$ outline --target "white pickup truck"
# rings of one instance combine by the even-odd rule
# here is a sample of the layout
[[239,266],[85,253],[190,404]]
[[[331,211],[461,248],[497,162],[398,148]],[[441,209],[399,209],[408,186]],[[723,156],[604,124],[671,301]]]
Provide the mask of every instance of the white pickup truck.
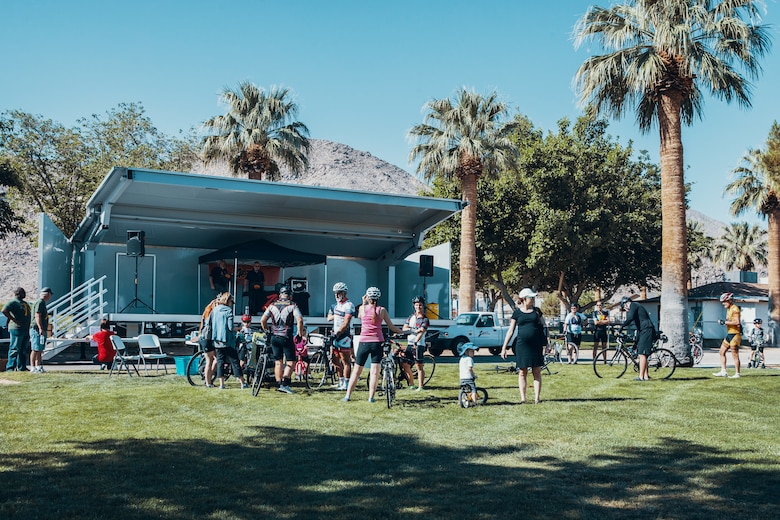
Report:
[[[429,348],[431,354],[438,356],[446,349],[450,349],[454,355],[458,355],[458,349],[459,345],[470,342],[481,348],[487,348],[493,356],[499,354],[508,328],[508,325],[500,325],[501,319],[493,312],[467,312],[461,314],[456,318],[455,323],[442,331]],[[513,349],[511,343],[509,349]]]

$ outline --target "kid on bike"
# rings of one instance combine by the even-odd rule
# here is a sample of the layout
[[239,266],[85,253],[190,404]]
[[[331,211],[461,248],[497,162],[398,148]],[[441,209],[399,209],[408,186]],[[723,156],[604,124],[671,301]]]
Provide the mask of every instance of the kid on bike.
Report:
[[469,342],[461,345],[458,350],[461,357],[459,363],[459,369],[460,385],[469,387],[470,393],[469,397],[473,404],[477,404],[477,391],[475,381],[477,377],[473,370],[474,362],[473,357],[477,348],[473,343]]
[[[752,330],[749,338],[751,343],[751,351],[749,367],[750,367],[756,350],[758,350],[760,358],[760,368],[765,368],[764,347],[765,339],[762,327],[762,319],[756,318],[753,322],[753,330]],[[756,364],[753,368],[759,368]]]

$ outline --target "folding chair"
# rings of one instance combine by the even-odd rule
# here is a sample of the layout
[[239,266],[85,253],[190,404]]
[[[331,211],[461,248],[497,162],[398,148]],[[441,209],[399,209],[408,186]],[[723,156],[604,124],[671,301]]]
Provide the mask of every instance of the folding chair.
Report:
[[137,366],[137,364],[140,360],[140,356],[129,355],[127,352],[127,348],[121,338],[117,335],[111,335],[110,340],[115,352],[114,359],[109,374],[109,378],[115,369],[119,373],[123,368],[127,370],[128,375],[132,376],[128,363],[132,363],[136,374],[140,376]]
[[[154,334],[140,334],[138,338],[139,355],[147,375],[148,375],[148,370],[147,361],[156,361],[155,371],[158,372],[162,361],[166,360],[169,356],[162,351],[161,345],[158,336]],[[166,375],[168,374],[166,362],[161,364],[165,370]]]

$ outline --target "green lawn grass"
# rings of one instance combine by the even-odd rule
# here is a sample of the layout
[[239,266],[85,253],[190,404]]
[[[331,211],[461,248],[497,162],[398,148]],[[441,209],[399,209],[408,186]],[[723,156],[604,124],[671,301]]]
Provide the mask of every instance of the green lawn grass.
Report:
[[478,384],[489,389],[487,406],[463,410],[457,405],[457,365],[439,364],[428,392],[400,391],[395,406],[389,411],[382,400],[368,404],[366,391],[357,392],[350,403],[339,402],[344,392],[328,391],[287,395],[264,389],[256,399],[234,384],[226,391],[190,387],[181,376],[109,377],[104,373],[0,374],[18,384],[0,385],[0,518],[196,518],[201,519],[544,518],[777,518],[780,507],[780,434],[777,407],[780,370],[749,371],[739,380],[711,378],[711,369],[679,369],[671,381],[634,382],[629,374],[618,380],[597,379],[589,365],[557,367],[558,373],[544,377],[541,405],[519,404],[516,375],[492,372],[488,364],[477,364]]

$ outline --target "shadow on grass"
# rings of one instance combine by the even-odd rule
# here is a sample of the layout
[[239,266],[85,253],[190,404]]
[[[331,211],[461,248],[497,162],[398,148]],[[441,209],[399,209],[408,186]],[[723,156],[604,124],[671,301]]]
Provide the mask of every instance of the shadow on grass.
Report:
[[780,504],[776,490],[780,480],[776,460],[759,460],[744,465],[740,451],[714,451],[709,447],[672,438],[664,439],[662,448],[611,450],[599,453],[586,462],[573,462],[550,456],[533,456],[536,446],[520,443],[515,446],[464,448],[431,445],[408,438],[378,433],[341,437],[304,430],[257,427],[256,435],[247,438],[173,442],[138,440],[116,442],[109,440],[94,444],[76,442],[59,452],[2,456],[0,512],[4,518],[285,518],[289,519],[456,518],[592,518],[615,517],[652,518],[775,518]]

